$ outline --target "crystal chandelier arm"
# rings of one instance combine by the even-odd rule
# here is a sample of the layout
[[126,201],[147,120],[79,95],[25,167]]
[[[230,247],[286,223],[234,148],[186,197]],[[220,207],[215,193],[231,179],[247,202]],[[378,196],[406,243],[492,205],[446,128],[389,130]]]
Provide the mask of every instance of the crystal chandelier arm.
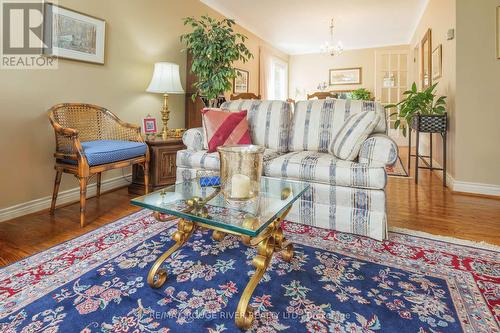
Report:
[[330,33],[330,42],[325,42],[322,46],[321,44],[320,48],[323,54],[324,53],[334,56],[342,54],[344,49],[341,41],[338,42],[336,46],[334,43],[334,27],[335,29],[333,17],[330,22],[330,27],[329,25]]

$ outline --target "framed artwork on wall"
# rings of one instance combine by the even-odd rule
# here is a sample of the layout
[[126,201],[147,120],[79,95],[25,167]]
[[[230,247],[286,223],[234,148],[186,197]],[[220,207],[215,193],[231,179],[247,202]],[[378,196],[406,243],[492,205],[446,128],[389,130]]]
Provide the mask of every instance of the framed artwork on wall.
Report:
[[440,44],[433,50],[432,55],[432,80],[434,80],[438,79],[442,77],[442,44]]
[[249,85],[249,72],[245,70],[240,69],[236,69],[237,76],[233,79],[233,93],[248,93]]
[[143,124],[142,129],[144,134],[148,135],[152,134],[156,134],[158,132],[157,125],[157,119],[149,115],[147,117],[143,118],[142,123]]
[[355,68],[350,68],[330,69],[329,74],[329,86],[336,85],[355,85],[362,84],[362,67],[357,67]]
[[421,65],[422,85],[422,89],[428,88],[432,83],[432,44],[431,29],[428,29],[421,42]]
[[44,23],[43,30],[44,42],[48,47],[44,52],[45,55],[99,64],[104,64],[105,38],[105,21],[101,19],[50,3],[46,3],[44,9]]

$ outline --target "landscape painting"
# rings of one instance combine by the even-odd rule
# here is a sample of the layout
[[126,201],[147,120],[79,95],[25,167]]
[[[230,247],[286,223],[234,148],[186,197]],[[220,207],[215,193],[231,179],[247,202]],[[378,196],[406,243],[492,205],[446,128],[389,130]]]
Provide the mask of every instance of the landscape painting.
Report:
[[73,19],[64,15],[56,15],[54,18],[54,36],[53,45],[59,48],[92,54],[96,54],[96,31],[97,29],[95,25],[90,23]]
[[329,76],[329,85],[356,85],[362,83],[362,78],[361,76],[362,70],[361,66],[356,68],[330,69]]
[[105,25],[105,21],[74,11],[58,6],[52,4],[48,4],[45,15],[45,26],[46,32],[44,36],[49,47],[46,55],[89,62],[104,64]]

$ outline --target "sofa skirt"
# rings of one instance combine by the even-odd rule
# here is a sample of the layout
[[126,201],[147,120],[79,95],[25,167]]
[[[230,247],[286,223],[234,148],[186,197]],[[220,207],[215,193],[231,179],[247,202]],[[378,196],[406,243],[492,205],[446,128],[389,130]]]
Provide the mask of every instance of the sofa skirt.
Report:
[[[319,183],[310,183],[311,187],[294,205],[286,219],[293,222],[316,227],[350,233],[368,237],[381,241],[387,237],[387,224],[385,191],[381,190],[363,189],[349,187],[335,186]],[[177,182],[194,179],[202,170],[177,167]]]

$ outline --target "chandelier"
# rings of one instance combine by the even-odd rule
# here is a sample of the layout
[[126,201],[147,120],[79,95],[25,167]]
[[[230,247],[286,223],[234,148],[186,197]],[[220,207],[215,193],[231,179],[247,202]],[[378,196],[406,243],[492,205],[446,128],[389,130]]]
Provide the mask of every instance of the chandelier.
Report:
[[332,17],[331,22],[329,27],[330,31],[330,41],[326,41],[322,46],[321,44],[321,49],[322,53],[328,54],[332,56],[337,56],[342,54],[344,50],[342,42],[340,40],[335,46],[334,41],[334,24],[333,19]]

